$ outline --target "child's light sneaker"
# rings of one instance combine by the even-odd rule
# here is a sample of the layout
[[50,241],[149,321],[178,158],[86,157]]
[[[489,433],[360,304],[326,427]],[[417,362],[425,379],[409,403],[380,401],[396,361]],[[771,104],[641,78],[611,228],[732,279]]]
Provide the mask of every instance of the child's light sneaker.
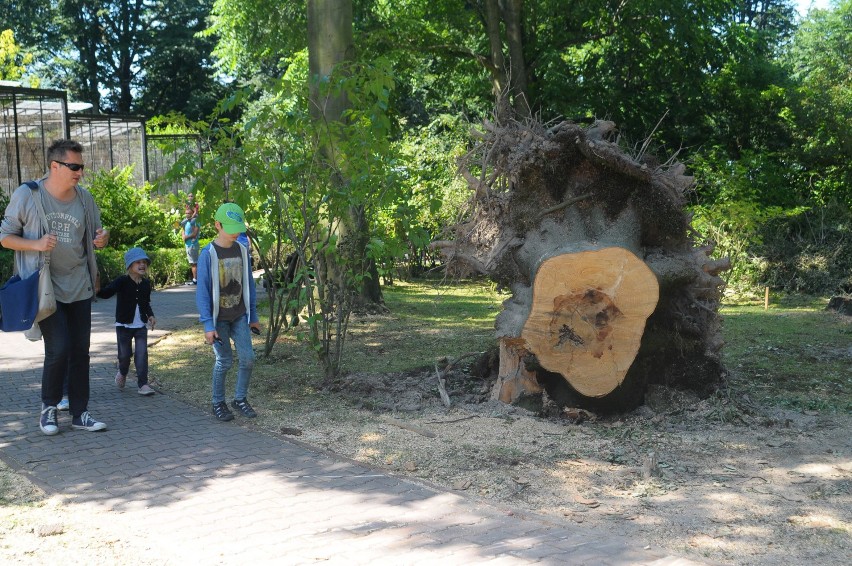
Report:
[[115,378],[115,383],[119,389],[123,389],[125,386],[126,380],[126,376],[122,375],[120,371],[116,373]]
[[139,386],[138,392],[140,395],[147,396],[153,395],[157,392],[155,390],[151,388],[148,384],[145,384],[140,387]]
[[56,409],[60,411],[65,411],[69,410],[69,401],[67,397],[63,397],[61,401],[56,405]]

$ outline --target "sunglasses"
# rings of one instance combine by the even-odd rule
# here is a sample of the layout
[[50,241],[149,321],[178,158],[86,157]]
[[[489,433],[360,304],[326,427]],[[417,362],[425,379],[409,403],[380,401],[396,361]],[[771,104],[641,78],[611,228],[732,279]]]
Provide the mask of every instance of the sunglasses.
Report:
[[72,171],[75,172],[83,170],[85,166],[84,164],[72,163],[62,162],[64,161],[52,160],[55,162],[68,168]]

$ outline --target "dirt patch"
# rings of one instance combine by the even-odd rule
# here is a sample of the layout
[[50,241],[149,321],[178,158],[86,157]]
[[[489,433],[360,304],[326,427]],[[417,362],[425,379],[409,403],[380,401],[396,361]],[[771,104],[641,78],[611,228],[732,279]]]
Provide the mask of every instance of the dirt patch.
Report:
[[[442,402],[434,369],[400,374],[358,374],[346,376],[341,388],[283,404],[269,384],[257,383],[253,402],[260,413],[256,425],[290,438],[355,459],[402,476],[418,478],[512,510],[523,510],[574,522],[597,533],[630,537],[650,547],[690,558],[728,564],[766,566],[793,564],[846,565],[852,552],[852,420],[851,416],[789,411],[758,406],[749,399],[721,395],[706,399],[659,387],[649,393],[646,404],[630,414],[605,418],[584,410],[548,405],[544,415],[487,400],[491,385],[460,368],[447,374],[445,387],[452,404],[448,409]],[[150,546],[129,544],[108,520],[91,509],[49,497],[0,465],[3,500],[0,510],[0,556],[22,563],[38,563],[70,552],[99,563],[153,563]]]
[[490,384],[457,370],[447,375],[446,389],[453,404],[448,408],[442,404],[435,370],[405,374],[349,375],[340,391],[326,398],[337,406],[333,411],[315,407],[265,415],[265,424],[284,434],[298,434],[298,440],[407,476],[416,477],[509,507],[562,518],[616,535],[625,535],[675,554],[732,564],[775,565],[781,563],[847,564],[852,551],[852,420],[850,416],[760,408],[749,399],[720,395],[702,400],[689,394],[660,387],[650,390],[646,404],[630,414],[605,418],[580,409],[546,406],[544,415],[487,400]]

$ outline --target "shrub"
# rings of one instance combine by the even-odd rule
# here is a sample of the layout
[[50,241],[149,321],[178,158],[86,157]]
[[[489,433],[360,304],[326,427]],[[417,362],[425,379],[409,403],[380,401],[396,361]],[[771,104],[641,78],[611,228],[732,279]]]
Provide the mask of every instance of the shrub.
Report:
[[762,227],[762,245],[756,250],[765,258],[761,278],[770,288],[791,293],[822,295],[852,292],[852,211],[835,205],[772,220]]
[[131,183],[132,167],[122,169],[104,170],[97,172],[91,183],[90,189],[101,212],[102,223],[110,232],[110,246],[117,248],[128,248],[134,246],[153,248],[178,247],[183,243],[176,231],[181,215],[176,211],[166,211],[161,204],[150,196],[150,188],[147,184],[141,188],[134,187]]
[[[182,283],[187,280],[189,269],[184,248],[164,248],[150,249],[142,247],[151,260],[149,275],[154,287],[164,287]],[[124,262],[124,254],[127,250],[127,247],[118,248],[110,246],[96,252],[101,283],[104,284],[125,273]]]

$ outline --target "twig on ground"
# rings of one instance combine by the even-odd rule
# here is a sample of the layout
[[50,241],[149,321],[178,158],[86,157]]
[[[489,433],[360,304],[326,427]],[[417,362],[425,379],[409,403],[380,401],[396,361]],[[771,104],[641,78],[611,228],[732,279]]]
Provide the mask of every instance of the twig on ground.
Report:
[[426,424],[450,424],[455,423],[474,418],[481,416],[479,415],[469,415],[464,417],[456,419],[449,420],[433,421],[427,421]]
[[439,370],[437,362],[435,364],[435,368],[439,392],[441,398],[444,405],[449,408],[451,405],[451,400],[446,390],[445,381],[445,377],[454,366],[463,359],[483,354],[480,352],[468,352],[448,362],[443,371]]
[[399,427],[422,435],[429,438],[435,438],[437,435],[434,433],[421,427],[410,425],[404,422],[391,418],[385,418],[384,421],[388,424]]

